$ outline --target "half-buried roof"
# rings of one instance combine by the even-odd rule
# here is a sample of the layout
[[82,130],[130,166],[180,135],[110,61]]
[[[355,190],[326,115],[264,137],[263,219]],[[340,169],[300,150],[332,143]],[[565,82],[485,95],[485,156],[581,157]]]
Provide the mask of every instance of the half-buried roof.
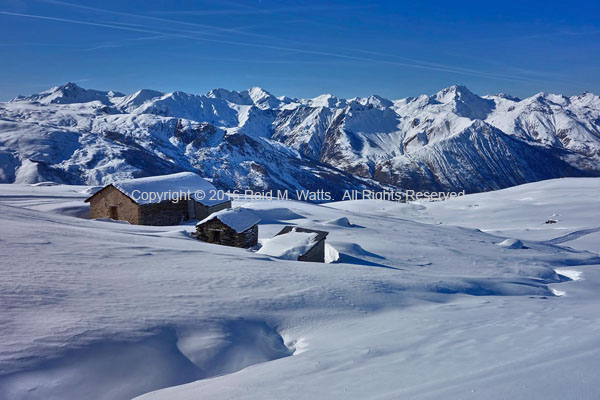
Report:
[[289,260],[296,260],[307,253],[329,234],[328,232],[289,226],[287,226],[272,239],[264,240],[261,247],[258,251],[258,253]]
[[316,234],[315,237],[314,241],[317,242],[325,238],[326,238],[329,233],[330,232],[324,231],[316,230],[305,228],[294,226],[285,226],[277,235],[277,236],[285,234],[292,232],[311,233]]
[[[115,182],[107,186],[113,186],[138,204],[146,204],[157,203],[168,200],[176,200],[179,196],[190,194],[191,198],[206,206],[210,206],[221,203],[228,200],[217,200],[216,189],[212,184],[198,175],[192,172],[182,172],[173,174],[140,178],[130,179]],[[87,202],[93,197],[101,192],[102,190],[85,200]]]
[[237,233],[241,233],[247,230],[259,222],[260,218],[256,214],[249,210],[244,208],[230,208],[213,213],[203,220],[198,223],[197,226],[205,223],[214,219],[218,219],[224,224],[235,230]]

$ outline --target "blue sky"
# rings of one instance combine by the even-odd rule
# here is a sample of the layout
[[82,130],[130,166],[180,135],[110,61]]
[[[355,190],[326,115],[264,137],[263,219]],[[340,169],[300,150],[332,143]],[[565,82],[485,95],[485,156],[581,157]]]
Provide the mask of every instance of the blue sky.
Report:
[[329,92],[345,98],[377,94],[393,99],[434,92],[453,84],[463,84],[478,94],[503,92],[523,97],[542,91],[575,94],[585,91],[600,92],[600,4],[590,1],[554,2],[550,1],[504,2],[396,1],[167,1],[134,0],[124,1],[0,0],[0,100],[6,100],[20,94],[31,94],[71,80],[84,87],[130,93],[143,87],[164,91],[180,90],[201,94],[217,87],[239,90],[258,85],[277,95],[310,97]]

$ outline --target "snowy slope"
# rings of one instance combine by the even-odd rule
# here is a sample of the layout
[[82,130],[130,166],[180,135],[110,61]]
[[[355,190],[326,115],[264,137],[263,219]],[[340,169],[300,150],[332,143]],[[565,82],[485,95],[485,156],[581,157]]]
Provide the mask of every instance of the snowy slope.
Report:
[[278,98],[258,87],[240,92],[217,88],[205,95],[142,90],[130,95],[84,89],[70,83],[30,97],[21,96],[7,103],[0,103],[0,182],[32,183],[49,180],[72,184],[98,184],[126,178],[189,171],[213,178],[218,187],[233,189],[324,189],[338,196],[344,188],[380,188],[384,185],[395,185],[405,189],[486,191],[551,178],[600,174],[600,98],[590,93],[569,97],[542,93],[523,100],[504,95],[480,97],[462,86],[452,86],[433,95],[392,101],[376,96],[345,100],[326,94],[312,99]]
[[[418,209],[410,213],[410,218],[430,223],[458,225],[477,228],[495,235],[524,239],[532,239],[574,248],[588,250],[600,254],[600,201],[598,197],[600,190],[600,184],[597,179],[572,178],[568,179],[553,180],[542,183],[523,185],[490,193],[476,194],[446,202],[420,203]],[[519,215],[510,209],[515,207],[520,210]],[[555,221],[548,225],[546,221]]]
[[[197,242],[187,235],[195,226],[153,227],[80,219],[69,215],[79,200],[80,208],[93,189],[82,186],[0,185],[0,250],[4,260],[0,273],[0,398],[16,399],[79,398],[125,399],[148,393],[146,399],[240,398],[515,399],[597,398],[599,373],[600,323],[597,286],[600,282],[600,257],[584,247],[572,248],[565,234],[578,233],[570,237],[575,242],[585,236],[580,230],[600,227],[598,197],[600,186],[598,178],[554,180],[436,203],[402,203],[360,200],[319,205],[290,201],[237,202],[260,216],[259,239],[270,239],[285,224],[330,231],[326,242],[340,254],[337,262],[325,264],[281,260],[246,250]],[[519,238],[526,248],[514,249],[498,246],[506,237]],[[560,213],[558,224],[543,224],[542,218]]]

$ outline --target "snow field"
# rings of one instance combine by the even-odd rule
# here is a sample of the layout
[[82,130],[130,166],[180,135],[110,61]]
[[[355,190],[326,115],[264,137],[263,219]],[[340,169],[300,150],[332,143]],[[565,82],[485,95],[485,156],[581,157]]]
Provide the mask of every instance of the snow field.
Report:
[[[600,282],[600,258],[595,252],[569,246],[592,234],[597,224],[598,179],[560,179],[435,203],[405,204],[377,201],[353,201],[318,205],[289,201],[233,202],[260,216],[259,239],[271,239],[285,224],[327,230],[332,262],[324,264],[275,259],[250,251],[199,242],[187,236],[195,224],[170,227],[139,226],[73,217],[69,208],[89,195],[87,187],[0,185],[0,305],[0,398],[15,399],[121,399],[141,396],[145,399],[247,398],[464,399],[595,399],[598,395],[600,332],[597,286]],[[524,248],[498,247],[506,238],[521,241]],[[554,214],[560,214],[557,224],[543,223]]]

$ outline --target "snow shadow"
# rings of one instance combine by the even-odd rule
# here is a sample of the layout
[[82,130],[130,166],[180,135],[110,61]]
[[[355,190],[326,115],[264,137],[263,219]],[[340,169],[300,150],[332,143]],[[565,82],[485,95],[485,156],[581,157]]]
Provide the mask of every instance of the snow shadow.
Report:
[[387,268],[388,269],[394,269],[398,270],[399,268],[394,267],[374,262],[363,259],[347,254],[343,253],[339,253],[339,257],[335,263],[342,263],[358,265]]
[[263,209],[251,209],[254,214],[258,215],[261,219],[261,224],[280,224],[289,225],[287,221],[299,219],[305,219],[306,217],[302,215],[296,213],[288,208],[280,207],[281,208]]
[[321,225],[325,225],[341,227],[348,228],[364,228],[364,226],[359,225],[351,223],[349,219],[346,217],[341,217],[339,218],[338,218],[323,222]]
[[376,259],[384,261],[385,257],[375,253],[369,251],[365,249],[357,243],[347,242],[334,242],[335,247],[339,252],[358,257],[364,257]]
[[278,332],[261,321],[233,320],[202,330],[195,328],[181,330],[170,327],[157,329],[138,339],[117,341],[109,339],[65,352],[58,358],[40,363],[34,368],[0,377],[0,399],[47,399],[54,398],[62,400],[96,398],[107,400],[130,399],[148,392],[211,377],[235,372],[252,365],[292,355],[293,351],[287,348]]
[[390,269],[400,269],[388,265],[382,264],[373,260],[385,260],[385,257],[371,252],[363,248],[358,244],[352,243],[334,242],[335,249],[339,253],[335,263],[342,263],[367,266],[376,267],[380,267]]
[[579,230],[560,236],[556,238],[545,241],[544,243],[551,244],[555,245],[575,240],[587,235],[598,232],[600,232],[600,227],[595,227],[597,228],[592,228]]
[[430,285],[429,290],[440,294],[464,294],[474,296],[523,296],[527,295],[548,296],[553,296],[551,289],[547,286],[545,281],[532,279],[512,280],[483,278],[479,279],[469,279],[459,280],[452,282],[440,282],[436,284]]

